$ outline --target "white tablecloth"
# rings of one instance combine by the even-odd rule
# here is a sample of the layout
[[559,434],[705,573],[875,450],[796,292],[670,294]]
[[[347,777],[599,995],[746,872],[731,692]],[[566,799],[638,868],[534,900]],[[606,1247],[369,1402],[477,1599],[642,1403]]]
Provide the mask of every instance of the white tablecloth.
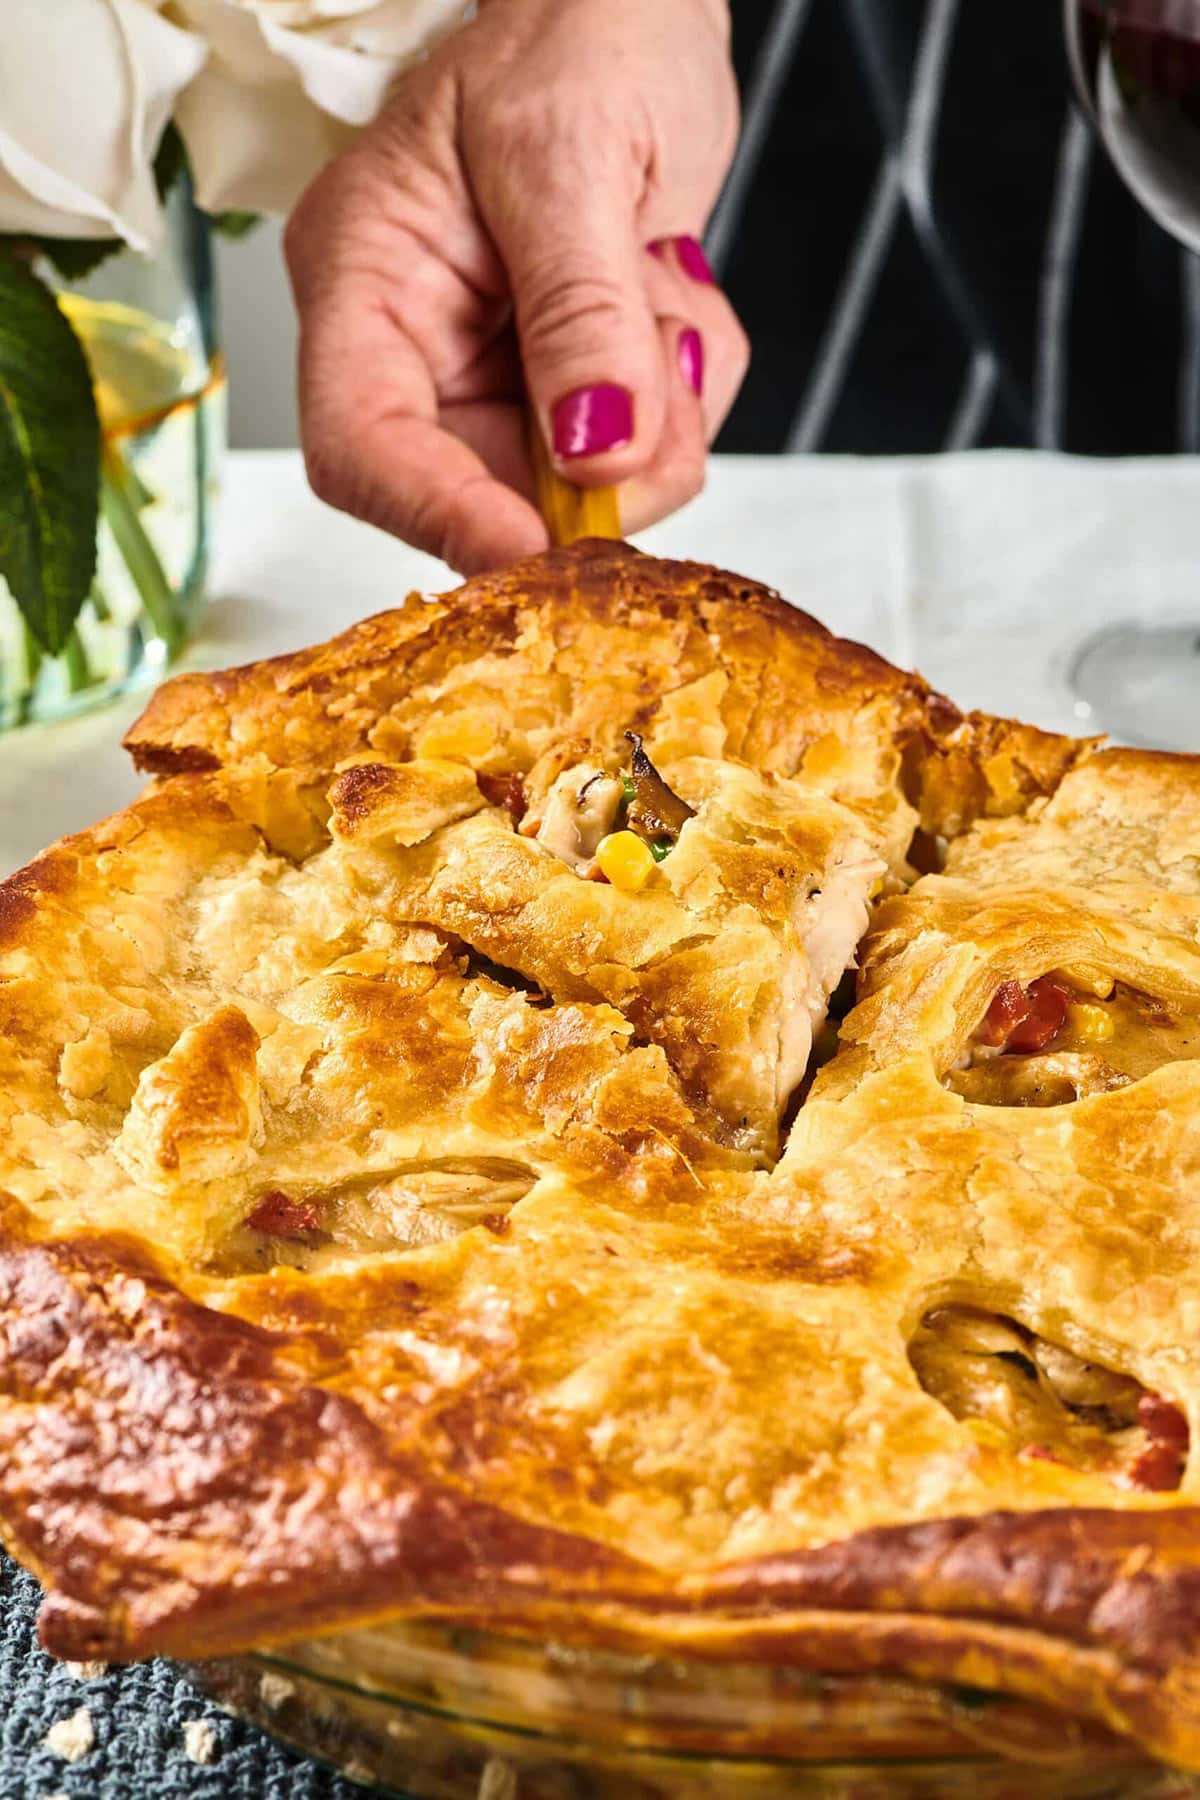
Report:
[[[922,671],[961,704],[1017,714],[1058,730],[1095,728],[1067,691],[1066,670],[1077,641],[1097,624],[1139,614],[1200,619],[1200,463],[1180,459],[1097,462],[1019,453],[975,454],[931,459],[727,458],[714,460],[707,490],[689,509],[638,540],[647,548],[725,565],[767,581],[836,630]],[[409,588],[436,589],[450,582],[443,566],[324,507],[309,494],[295,452],[243,452],[231,456],[207,625],[187,659],[193,668],[241,662],[313,642],[397,601]],[[122,731],[144,704],[144,694],[69,724],[0,737],[0,874],[18,866],[45,843],[126,803],[139,784],[118,744]]]

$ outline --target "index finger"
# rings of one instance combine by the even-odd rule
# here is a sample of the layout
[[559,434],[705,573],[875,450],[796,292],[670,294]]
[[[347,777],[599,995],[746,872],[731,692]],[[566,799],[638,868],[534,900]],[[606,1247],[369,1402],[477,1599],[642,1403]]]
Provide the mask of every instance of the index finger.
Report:
[[463,574],[496,567],[547,547],[545,525],[531,503],[496,478],[475,451],[440,425],[434,380],[417,346],[377,292],[363,292],[356,281],[335,277],[301,302],[299,377],[301,438],[309,481],[320,498],[439,557]]

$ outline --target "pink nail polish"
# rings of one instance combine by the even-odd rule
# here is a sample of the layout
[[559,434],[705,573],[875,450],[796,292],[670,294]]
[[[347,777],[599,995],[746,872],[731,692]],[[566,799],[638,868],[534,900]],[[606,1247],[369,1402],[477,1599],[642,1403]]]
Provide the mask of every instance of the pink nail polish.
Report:
[[700,243],[694,237],[683,235],[675,239],[676,255],[681,268],[692,279],[707,284],[714,284],[716,278]]
[[633,401],[629,391],[617,384],[601,383],[578,389],[562,397],[553,407],[552,424],[553,449],[558,456],[567,459],[595,455],[624,446],[633,437]]
[[677,354],[680,370],[685,380],[698,397],[703,391],[704,353],[702,336],[697,329],[689,327],[681,331],[678,339]]

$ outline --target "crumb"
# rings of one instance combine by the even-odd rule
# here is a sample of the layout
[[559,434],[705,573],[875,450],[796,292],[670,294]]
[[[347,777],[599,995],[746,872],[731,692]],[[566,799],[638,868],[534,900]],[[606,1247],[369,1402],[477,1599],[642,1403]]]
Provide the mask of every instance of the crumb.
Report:
[[91,1714],[87,1707],[80,1707],[75,1713],[54,1723],[45,1735],[44,1743],[54,1754],[71,1763],[78,1762],[88,1755],[95,1743],[95,1733]]
[[106,1662],[97,1660],[73,1661],[64,1661],[62,1665],[73,1678],[80,1681],[89,1681],[100,1677],[106,1674],[109,1666]]
[[477,1800],[516,1800],[517,1790],[517,1772],[509,1763],[497,1758],[491,1758],[484,1767],[478,1791]]
[[216,1736],[212,1723],[205,1719],[192,1719],[184,1722],[182,1727],[184,1753],[194,1764],[211,1764],[216,1758]]
[[355,1759],[352,1759],[343,1765],[343,1772],[348,1779],[361,1784],[376,1785],[379,1779],[376,1771],[367,1765]]
[[277,1709],[294,1696],[296,1691],[294,1683],[282,1675],[268,1671],[260,1679],[260,1696],[264,1704],[272,1710]]

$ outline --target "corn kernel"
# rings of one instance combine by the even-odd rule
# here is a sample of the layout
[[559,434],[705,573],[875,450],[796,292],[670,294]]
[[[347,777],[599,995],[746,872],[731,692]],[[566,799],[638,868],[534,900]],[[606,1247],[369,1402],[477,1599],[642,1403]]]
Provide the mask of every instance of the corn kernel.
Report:
[[475,760],[486,755],[495,745],[495,732],[490,721],[476,713],[458,713],[432,719],[416,740],[414,751],[419,759]]
[[596,851],[596,862],[601,872],[614,887],[626,892],[637,892],[643,887],[655,868],[655,860],[649,846],[632,831],[622,830],[608,835],[601,840]]
[[1070,1007],[1070,1023],[1077,1036],[1087,1042],[1094,1043],[1110,1040],[1114,1034],[1114,1024],[1111,1014],[1102,1006],[1084,1002],[1077,1002]]

